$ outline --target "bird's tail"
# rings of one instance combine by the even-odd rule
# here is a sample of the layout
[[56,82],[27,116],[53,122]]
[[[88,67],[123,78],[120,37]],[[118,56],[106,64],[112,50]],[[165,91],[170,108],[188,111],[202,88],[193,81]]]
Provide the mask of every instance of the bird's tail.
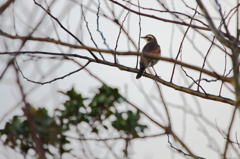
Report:
[[145,70],[145,68],[144,67],[140,68],[140,69],[136,77],[136,79],[142,78],[141,77],[143,74]]

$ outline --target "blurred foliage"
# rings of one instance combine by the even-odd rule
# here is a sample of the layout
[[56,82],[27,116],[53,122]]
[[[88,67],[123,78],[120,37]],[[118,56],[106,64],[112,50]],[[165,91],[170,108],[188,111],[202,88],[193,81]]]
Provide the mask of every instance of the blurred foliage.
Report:
[[[81,123],[88,124],[91,129],[91,132],[97,134],[103,130],[107,131],[110,127],[118,132],[120,137],[124,137],[128,138],[139,137],[142,132],[148,127],[139,123],[141,111],[137,110],[135,111],[128,110],[125,112],[118,112],[117,105],[125,101],[124,97],[119,94],[118,89],[109,87],[104,84],[92,98],[85,98],[74,90],[74,88],[66,92],[60,92],[68,97],[68,100],[63,103],[63,108],[56,109],[51,117],[45,108],[41,108],[35,109],[32,105],[30,110],[38,137],[42,143],[42,147],[45,151],[46,154],[49,154],[54,157],[56,155],[50,151],[49,147],[51,146],[56,148],[59,152],[60,156],[65,153],[71,152],[71,149],[64,148],[71,142],[67,138],[66,133],[72,131],[69,127],[74,127],[78,129]],[[34,150],[34,142],[31,134],[32,130],[25,115],[20,116],[14,116],[10,121],[6,123],[4,129],[0,130],[1,139],[3,143],[20,152],[25,156],[31,148]]]
[[127,137],[139,137],[139,134],[143,132],[147,127],[148,126],[139,124],[140,115],[140,111],[138,109],[136,113],[135,113],[132,111],[130,111],[118,113],[115,114],[116,118],[117,119],[112,122],[112,126],[117,130],[124,135],[127,135]]
[[[62,135],[63,133],[67,131],[68,130],[63,130],[61,125],[57,123],[57,118],[50,116],[45,108],[41,108],[35,109],[35,108],[31,106],[31,110],[30,110],[33,122],[37,133],[37,137],[41,140],[42,146],[46,153],[50,154],[50,155],[54,156],[54,154],[49,150],[49,146],[58,147],[60,154],[71,151],[68,149],[64,149],[64,145],[68,144],[69,142],[66,138],[66,136]],[[22,115],[23,116],[14,116],[10,121],[6,123],[5,128],[0,130],[1,139],[5,145],[7,145],[14,149],[19,150],[25,156],[28,152],[30,149],[34,149],[34,143],[32,135],[32,127],[28,126],[30,125],[28,120],[27,120],[26,116]],[[23,110],[24,112],[26,108],[24,106]],[[59,144],[63,145],[60,148],[59,145]]]

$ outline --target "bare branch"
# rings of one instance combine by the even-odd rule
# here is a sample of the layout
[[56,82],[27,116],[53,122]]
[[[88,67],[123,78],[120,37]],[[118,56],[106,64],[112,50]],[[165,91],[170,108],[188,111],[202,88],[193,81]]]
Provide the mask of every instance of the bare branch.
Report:
[[9,0],[5,2],[0,8],[0,16],[11,4],[12,2],[13,4],[14,0]]
[[[91,32],[88,25],[88,21],[86,19],[85,15],[82,4],[81,6],[81,10],[83,18],[86,24],[86,27],[90,36],[92,41],[97,49],[98,47],[95,41],[94,40]],[[100,51],[99,53],[100,55],[103,60],[105,60],[102,54],[101,53]]]
[[208,12],[203,4],[201,0],[196,0],[204,15],[209,25],[209,27],[214,34],[217,39],[222,43],[229,48],[233,47],[232,46],[232,45],[231,41],[227,40],[222,32],[216,28]]
[[51,80],[43,82],[35,81],[28,78],[24,75],[18,64],[17,60],[15,60],[16,67],[17,69],[21,74],[23,78],[30,82],[37,84],[46,85],[44,84],[49,84],[58,80],[63,79],[66,77],[67,77],[82,70],[83,69],[87,66],[89,66],[87,65],[91,62],[88,62],[82,67],[63,76],[55,78]]
[[[52,18],[58,23],[60,27],[70,35],[83,46],[85,46],[80,40],[80,39],[76,37],[76,36],[63,26],[61,22],[55,17],[47,10],[41,5],[40,4],[35,1],[37,0],[34,0],[34,3],[42,9]],[[91,50],[88,50],[91,55],[97,60],[99,59],[96,57],[96,54],[95,56]]]
[[[191,65],[186,63],[175,60],[171,58],[161,57],[154,55],[145,53],[144,56],[168,62],[175,64],[191,69],[201,72],[205,73],[205,74],[221,80],[225,82],[231,83],[231,78],[230,78],[223,76],[220,75],[215,72],[212,72],[205,69],[200,68],[196,66]],[[55,53],[39,51],[19,51],[17,52],[0,52],[0,55],[6,55],[4,54],[14,55],[19,53],[20,54],[35,54],[50,55],[76,57],[89,60],[90,61],[99,63],[104,64],[109,64],[111,67],[113,63],[109,62],[104,62],[100,60],[98,61],[97,59],[97,61],[88,57],[79,55],[77,54],[71,54],[59,53]],[[88,47],[80,46],[76,47],[78,48],[101,52],[104,53],[113,53],[117,55],[125,56],[129,56],[134,55],[143,56],[143,55],[139,53],[135,52],[117,52],[108,50],[98,49]],[[115,66],[123,66],[118,64]]]
[[[171,20],[158,17],[156,17],[156,16],[143,13],[141,13],[137,11],[131,9],[118,2],[114,0],[109,0],[112,2],[124,8],[129,11],[138,15],[139,15],[150,18],[158,20],[165,22],[167,22],[181,25],[188,26],[189,26],[189,24],[188,24],[184,22],[182,22]],[[190,27],[198,29],[203,30],[209,31],[209,28],[199,26],[195,25],[190,25],[191,26]]]
[[169,134],[167,134],[168,138],[168,142],[171,147],[172,148],[179,152],[180,154],[181,152],[184,156],[188,156],[193,157],[199,159],[205,159],[205,158],[197,156],[193,156],[188,154],[184,152],[180,149],[177,148],[173,146],[170,140],[170,138]]

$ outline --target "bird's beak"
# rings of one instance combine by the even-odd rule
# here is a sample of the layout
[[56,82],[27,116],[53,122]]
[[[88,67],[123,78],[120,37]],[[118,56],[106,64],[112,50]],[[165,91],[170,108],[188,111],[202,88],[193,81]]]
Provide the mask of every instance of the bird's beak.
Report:
[[147,37],[143,36],[145,37],[139,37],[145,39]]

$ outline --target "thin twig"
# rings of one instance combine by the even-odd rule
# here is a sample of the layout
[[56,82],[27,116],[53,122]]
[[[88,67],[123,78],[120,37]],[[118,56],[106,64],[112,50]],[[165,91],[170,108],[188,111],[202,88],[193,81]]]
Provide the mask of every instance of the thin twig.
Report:
[[193,80],[195,81],[191,84],[190,84],[188,88],[191,88],[192,86],[200,81],[201,81],[210,82],[208,83],[213,82],[217,82],[219,80],[215,79],[211,79],[211,80],[204,78],[200,78],[202,79]]
[[[140,52],[140,44],[141,30],[142,30],[141,25],[141,15],[138,15],[139,19],[138,17],[139,21],[138,26],[139,27],[139,31],[138,44],[138,48],[137,52]],[[139,58],[139,56],[137,56],[136,64],[136,68],[138,68]],[[139,0],[138,1],[138,10],[140,13],[140,4]]]
[[[187,93],[193,95],[203,98],[211,100],[218,101],[232,105],[235,105],[235,101],[231,99],[225,97],[213,95],[211,94],[206,94],[196,91],[190,89],[185,87],[179,86],[173,83],[166,81],[151,74],[146,74],[145,72],[144,76],[158,81],[159,82],[164,85],[170,87],[179,91]],[[55,53],[36,51],[34,52],[30,51],[26,51],[18,52],[20,51],[16,52],[7,52],[1,53],[0,51],[0,55],[7,54],[11,55],[18,54],[39,54],[53,56],[61,56],[65,57],[67,56],[71,57],[75,57],[88,60],[90,62],[92,62],[110,66],[118,68],[121,70],[124,70],[129,72],[133,72],[137,73],[138,71],[137,69],[125,66],[110,62],[101,60],[97,60],[84,56],[82,56],[78,54],[73,54]],[[215,73],[202,69],[198,67],[181,62],[169,58],[161,57],[150,54],[145,54],[144,56],[157,59],[174,63],[176,63],[183,66],[184,67],[190,68],[194,70],[201,71],[209,75],[218,79],[220,79],[226,82],[230,82],[230,79],[226,77],[223,77]],[[121,55],[141,55],[138,53],[126,53],[116,52],[116,54]]]
[[21,74],[23,78],[30,82],[37,84],[46,85],[44,84],[49,84],[58,80],[63,79],[66,77],[71,75],[82,70],[83,69],[90,63],[89,61],[82,67],[65,75],[60,77],[55,78],[51,80],[43,82],[40,82],[33,80],[30,79],[25,76],[19,66],[17,60],[15,60],[15,63],[18,70]]
[[[173,20],[163,18],[155,16],[156,15],[147,14],[139,12],[129,8],[122,4],[114,0],[109,0],[112,2],[126,9],[126,10],[130,10],[129,11],[138,15],[139,15],[150,18],[155,19],[160,21],[172,23],[186,26],[189,26],[189,24],[184,22],[181,22]],[[195,25],[191,24],[193,25],[190,25],[190,27],[202,30],[210,31],[210,29],[206,27],[203,27]]]
[[185,156],[188,156],[193,157],[199,159],[207,159],[202,157],[197,156],[193,156],[189,154],[186,153],[180,149],[177,148],[173,146],[171,142],[170,141],[170,136],[171,135],[167,134],[168,138],[168,142],[171,148],[175,149],[177,151]]
[[[177,60],[182,51],[183,41],[184,43],[185,37],[186,37],[188,32],[190,28],[190,26],[188,26],[183,36],[182,40],[180,44],[178,53],[175,58],[175,60]],[[175,70],[176,64],[174,64],[172,71],[172,76],[171,74],[170,82],[174,81],[173,80],[173,78]],[[195,12],[192,17],[190,21],[190,25],[191,24],[193,19],[195,16],[197,12],[195,10]],[[197,6],[196,9],[197,11]]]
[[169,134],[167,134],[168,138],[168,142],[171,148],[172,148],[185,156],[196,157],[194,158],[203,159],[207,159],[202,157],[197,156],[193,156],[188,154],[180,149],[177,148],[173,146],[170,140]]
[[[88,21],[86,19],[84,11],[82,5],[81,6],[81,10],[83,18],[86,24],[86,27],[90,36],[91,40],[95,46],[97,49],[98,47],[98,46],[93,38],[92,34],[88,25]],[[99,52],[100,55],[103,60],[105,60],[101,52]]]
[[[80,39],[76,37],[76,36],[63,26],[61,22],[55,17],[49,12],[51,11],[49,11],[43,7],[43,6],[36,2],[36,0],[33,0],[35,4],[45,11],[46,13],[58,23],[60,27],[70,35],[78,42],[83,46],[85,46],[81,40],[80,42]],[[91,50],[88,50],[89,53],[93,56],[95,60],[99,60],[98,59]]]
[[[207,58],[214,43],[214,41],[215,37],[214,36],[211,44],[204,58],[203,65],[202,63],[202,67],[203,69],[206,63],[207,59]],[[201,80],[199,79],[202,79],[202,72],[200,72],[199,77],[197,90],[199,90],[199,88]]]

